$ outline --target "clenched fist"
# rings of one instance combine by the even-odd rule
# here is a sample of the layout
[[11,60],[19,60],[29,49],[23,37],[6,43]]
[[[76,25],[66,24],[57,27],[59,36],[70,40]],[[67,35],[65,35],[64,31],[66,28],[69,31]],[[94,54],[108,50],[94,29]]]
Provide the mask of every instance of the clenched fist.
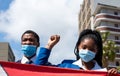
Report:
[[51,50],[54,46],[55,45],[59,42],[60,38],[60,36],[58,35],[52,35],[48,41],[48,45],[47,43],[46,48]]

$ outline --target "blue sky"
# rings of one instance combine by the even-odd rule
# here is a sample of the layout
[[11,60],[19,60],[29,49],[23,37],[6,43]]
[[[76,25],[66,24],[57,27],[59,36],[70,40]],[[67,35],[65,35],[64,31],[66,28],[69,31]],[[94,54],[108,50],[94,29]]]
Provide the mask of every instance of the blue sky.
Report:
[[7,10],[8,9],[10,4],[12,1],[13,0],[0,0],[0,10],[3,11]]
[[[22,33],[27,30],[30,29],[34,31],[39,34],[40,38],[41,47],[44,47],[47,43],[48,40],[51,35],[58,34],[61,36],[61,40],[60,41],[53,49],[51,55],[49,59],[50,62],[55,63],[55,64],[60,62],[61,61],[66,58],[69,59],[73,59],[75,58],[73,50],[74,50],[74,47],[77,40],[78,32],[78,18],[80,7],[81,2],[82,4],[82,0],[0,0],[0,38],[0,42],[9,42],[12,49],[15,55],[16,59],[17,60],[21,58],[23,54],[22,53],[20,50],[21,49],[20,40]],[[66,51],[66,55],[64,54]]]
[[[0,42],[9,42],[9,43],[11,47],[12,48],[19,49],[20,47],[20,43],[13,41],[15,40],[10,40],[6,39],[7,32],[6,34],[3,30],[3,33],[1,30],[0,35]],[[13,0],[0,0],[0,12],[4,12],[8,10],[6,9],[9,9],[10,5]],[[14,51],[14,55],[16,53],[18,53]]]

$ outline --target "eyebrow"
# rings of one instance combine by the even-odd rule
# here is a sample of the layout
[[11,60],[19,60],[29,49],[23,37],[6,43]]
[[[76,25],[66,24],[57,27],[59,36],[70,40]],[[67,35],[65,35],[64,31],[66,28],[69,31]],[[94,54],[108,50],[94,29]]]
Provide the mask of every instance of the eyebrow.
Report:
[[89,48],[92,49],[97,49],[97,46],[96,45],[92,45],[88,46],[88,45],[82,43],[81,46],[84,47],[84,46]]

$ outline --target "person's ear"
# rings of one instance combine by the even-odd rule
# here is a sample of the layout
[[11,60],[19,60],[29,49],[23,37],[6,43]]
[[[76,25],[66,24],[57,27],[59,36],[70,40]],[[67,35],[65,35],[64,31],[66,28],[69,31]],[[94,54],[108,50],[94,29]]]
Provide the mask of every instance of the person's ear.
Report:
[[40,45],[40,43],[37,43],[37,47],[41,46]]

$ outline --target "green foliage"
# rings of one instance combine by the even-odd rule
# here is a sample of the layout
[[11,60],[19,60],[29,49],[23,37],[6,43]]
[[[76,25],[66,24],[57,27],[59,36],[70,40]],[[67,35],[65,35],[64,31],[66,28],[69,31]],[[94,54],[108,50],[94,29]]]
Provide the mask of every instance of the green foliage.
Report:
[[103,33],[101,34],[103,43],[103,67],[108,67],[108,61],[114,61],[116,55],[115,50],[117,47],[115,44],[115,42],[111,40],[108,40],[108,36],[111,34],[108,32]]
[[120,66],[118,66],[117,69],[120,74]]

